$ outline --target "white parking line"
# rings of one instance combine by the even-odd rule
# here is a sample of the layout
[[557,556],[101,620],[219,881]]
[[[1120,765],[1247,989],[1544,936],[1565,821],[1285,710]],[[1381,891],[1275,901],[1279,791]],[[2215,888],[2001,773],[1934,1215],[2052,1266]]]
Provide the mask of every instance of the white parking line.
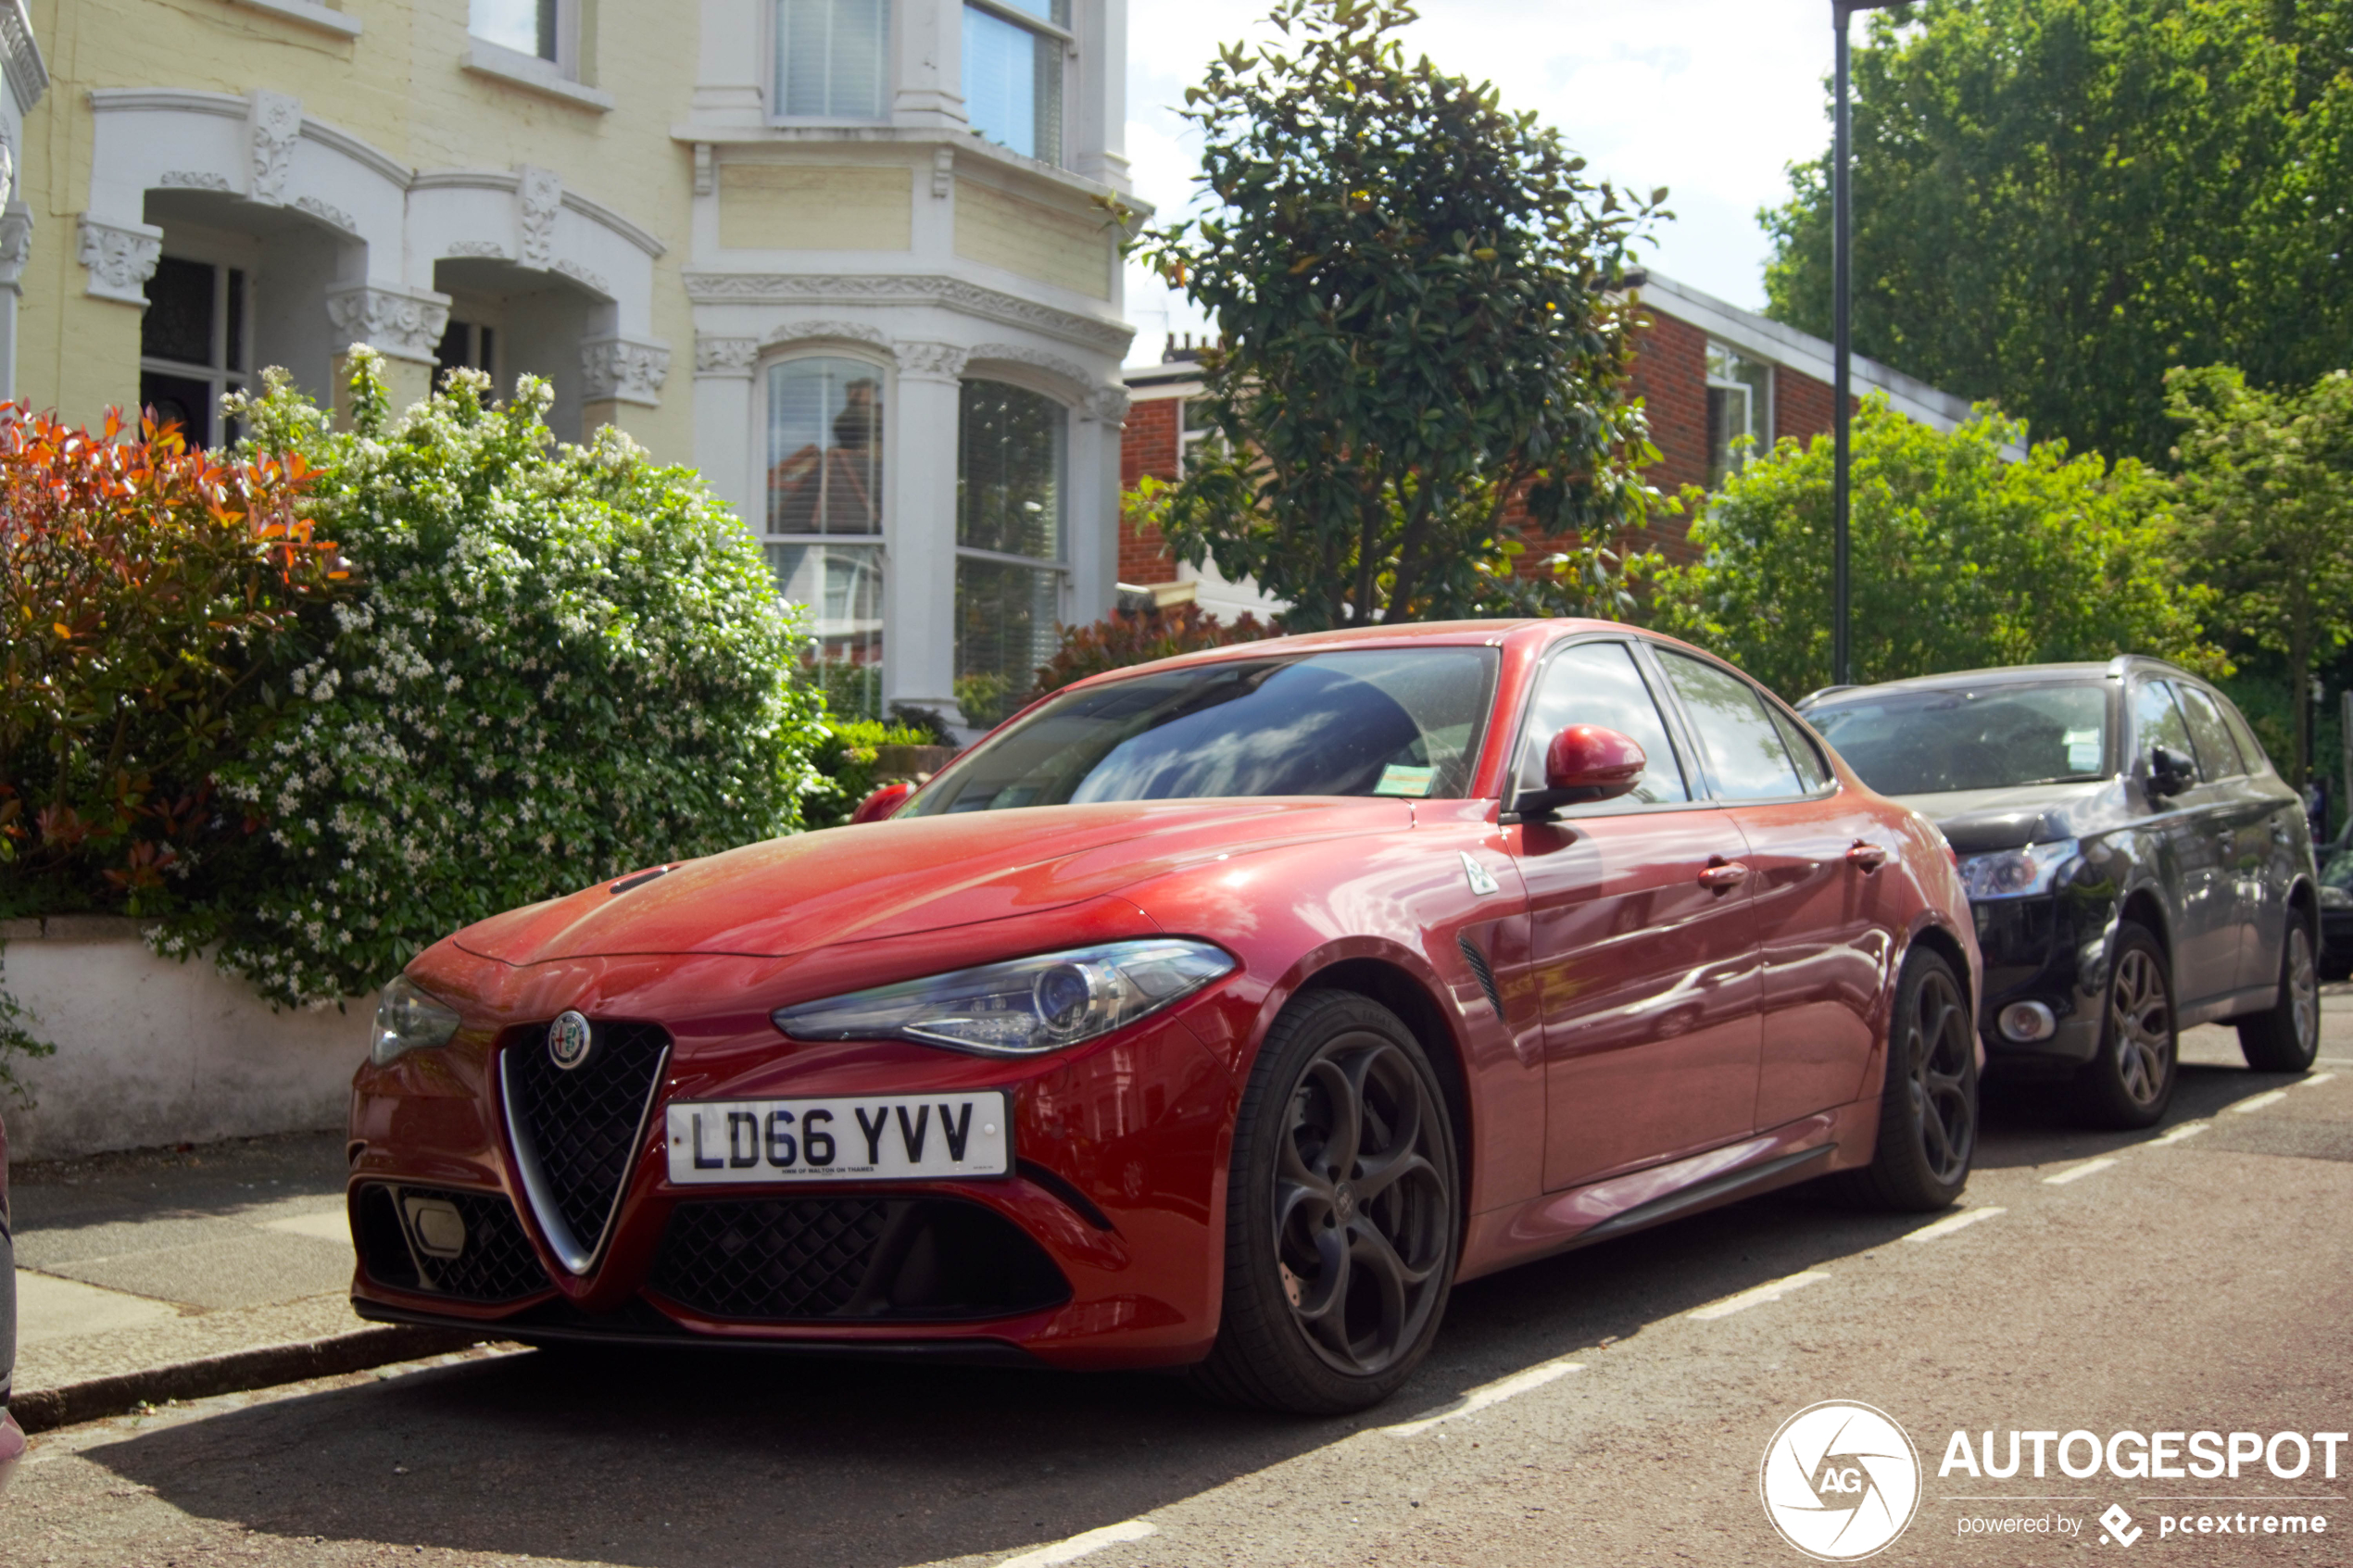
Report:
[[2283,1101],[2286,1097],[2285,1091],[2274,1089],[2229,1107],[2233,1113],[2246,1114]]
[[1138,1518],[1098,1528],[1000,1562],[997,1568],[1057,1568],[1112,1546],[1143,1540],[1157,1534],[1157,1526]]
[[2181,1142],[2208,1130],[2209,1123],[2203,1122],[2190,1122],[2174,1127],[2162,1135],[2150,1141],[2145,1147],[2157,1148]]
[[1772,1281],[1692,1311],[1688,1315],[1694,1320],[1713,1321],[1780,1298],[1793,1291],[1831,1276],[1827,1271],[1810,1270]]
[[2045,1185],[2067,1185],[2117,1165],[2120,1161],[2113,1158],[2099,1158],[2081,1163],[2044,1178]]
[[1429,1417],[1380,1428],[1393,1437],[1411,1437],[1448,1421],[1468,1415],[1583,1369],[1581,1363],[1561,1359],[1537,1365],[1511,1376],[1468,1391],[1459,1403]]
[[1919,1230],[1908,1234],[1903,1238],[1909,1242],[1926,1242],[1955,1234],[1982,1221],[1995,1217],[2007,1211],[2003,1207],[1993,1206],[1969,1209],[1951,1215]]
[[2298,1088],[2315,1086],[2334,1080],[2339,1075],[2333,1071],[2313,1074],[2290,1086]]

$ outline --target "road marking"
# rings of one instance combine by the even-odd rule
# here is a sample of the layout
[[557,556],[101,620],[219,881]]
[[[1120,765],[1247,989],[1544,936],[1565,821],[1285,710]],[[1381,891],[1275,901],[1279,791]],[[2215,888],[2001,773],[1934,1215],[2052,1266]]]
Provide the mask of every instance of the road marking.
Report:
[[1561,1359],[1533,1366],[1511,1376],[1468,1391],[1458,1403],[1430,1416],[1381,1428],[1393,1437],[1409,1437],[1456,1418],[1466,1416],[1548,1384],[1570,1373],[1583,1370],[1580,1362]]
[[2045,1185],[2067,1185],[2117,1165],[2120,1161],[2113,1158],[2099,1158],[2083,1162],[2044,1178]]
[[1999,1215],[2007,1211],[2003,1207],[1981,1207],[1968,1210],[1953,1214],[1919,1230],[1907,1234],[1903,1239],[1911,1242],[1925,1242],[1949,1236],[1981,1222]]
[[1113,1546],[1143,1540],[1157,1534],[1157,1526],[1139,1518],[1095,1529],[1000,1562],[997,1568],[1056,1568]]
[[2306,1077],[2291,1087],[2305,1087],[2315,1086],[2334,1080],[2337,1075],[2334,1072],[2325,1072]]
[[2144,1146],[2149,1148],[2158,1148],[2180,1142],[2198,1135],[2208,1129],[2209,1123],[2203,1122],[2190,1122],[2177,1126]]
[[2286,1098],[2285,1091],[2274,1089],[2231,1106],[2229,1110],[2234,1113],[2246,1114],[2282,1101]]
[[1757,1305],[1776,1300],[1794,1290],[1831,1276],[1827,1271],[1810,1270],[1765,1284],[1692,1311],[1688,1315],[1698,1321],[1714,1321]]

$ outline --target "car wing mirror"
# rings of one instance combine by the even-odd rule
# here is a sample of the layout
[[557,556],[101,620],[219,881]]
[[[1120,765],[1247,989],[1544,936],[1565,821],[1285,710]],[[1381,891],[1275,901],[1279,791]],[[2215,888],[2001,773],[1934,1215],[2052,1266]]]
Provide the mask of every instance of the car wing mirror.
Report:
[[1554,736],[1545,752],[1545,786],[1540,790],[1523,790],[1515,797],[1514,809],[1522,821],[1543,821],[1554,816],[1564,807],[1615,798],[1631,792],[1647,766],[1647,757],[1640,745],[1625,734],[1602,725],[1569,725]]
[[2176,756],[2161,745],[2151,748],[2145,787],[2152,799],[2164,799],[2179,795],[2195,781],[2187,759]]
[[854,810],[849,820],[852,825],[882,821],[892,815],[914,792],[918,785],[911,781],[901,780],[881,785],[867,796]]

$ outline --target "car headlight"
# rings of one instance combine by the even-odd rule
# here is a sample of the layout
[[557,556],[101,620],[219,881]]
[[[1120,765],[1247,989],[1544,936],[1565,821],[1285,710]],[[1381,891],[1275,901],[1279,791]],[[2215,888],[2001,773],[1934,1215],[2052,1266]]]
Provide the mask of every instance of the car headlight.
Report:
[[1235,960],[1213,944],[1184,939],[1147,939],[1118,942],[988,965],[780,1009],[771,1015],[778,1029],[803,1041],[897,1038],[988,1055],[1025,1056],[1058,1049],[1109,1032],[1163,1008],[1236,969]]
[[2353,889],[2324,884],[2320,888],[2318,896],[2320,905],[2325,909],[2346,909],[2353,908]]
[[446,1046],[453,1036],[460,1023],[459,1015],[403,975],[395,977],[384,989],[375,1016],[371,1059],[376,1066],[384,1066],[411,1050]]
[[2068,839],[2007,850],[1965,856],[1959,859],[1958,872],[1966,893],[1971,899],[2017,897],[2050,892],[2061,872],[2079,858],[2080,846],[2077,840]]

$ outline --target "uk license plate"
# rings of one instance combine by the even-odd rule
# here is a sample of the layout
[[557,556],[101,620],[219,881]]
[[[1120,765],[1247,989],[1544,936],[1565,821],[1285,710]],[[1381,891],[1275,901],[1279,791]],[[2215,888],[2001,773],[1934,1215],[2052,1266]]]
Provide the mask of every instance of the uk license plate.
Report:
[[691,1185],[947,1178],[1007,1174],[1012,1163],[1008,1096],[1000,1090],[973,1093],[807,1099],[671,1103],[667,1108],[667,1165],[672,1183]]

